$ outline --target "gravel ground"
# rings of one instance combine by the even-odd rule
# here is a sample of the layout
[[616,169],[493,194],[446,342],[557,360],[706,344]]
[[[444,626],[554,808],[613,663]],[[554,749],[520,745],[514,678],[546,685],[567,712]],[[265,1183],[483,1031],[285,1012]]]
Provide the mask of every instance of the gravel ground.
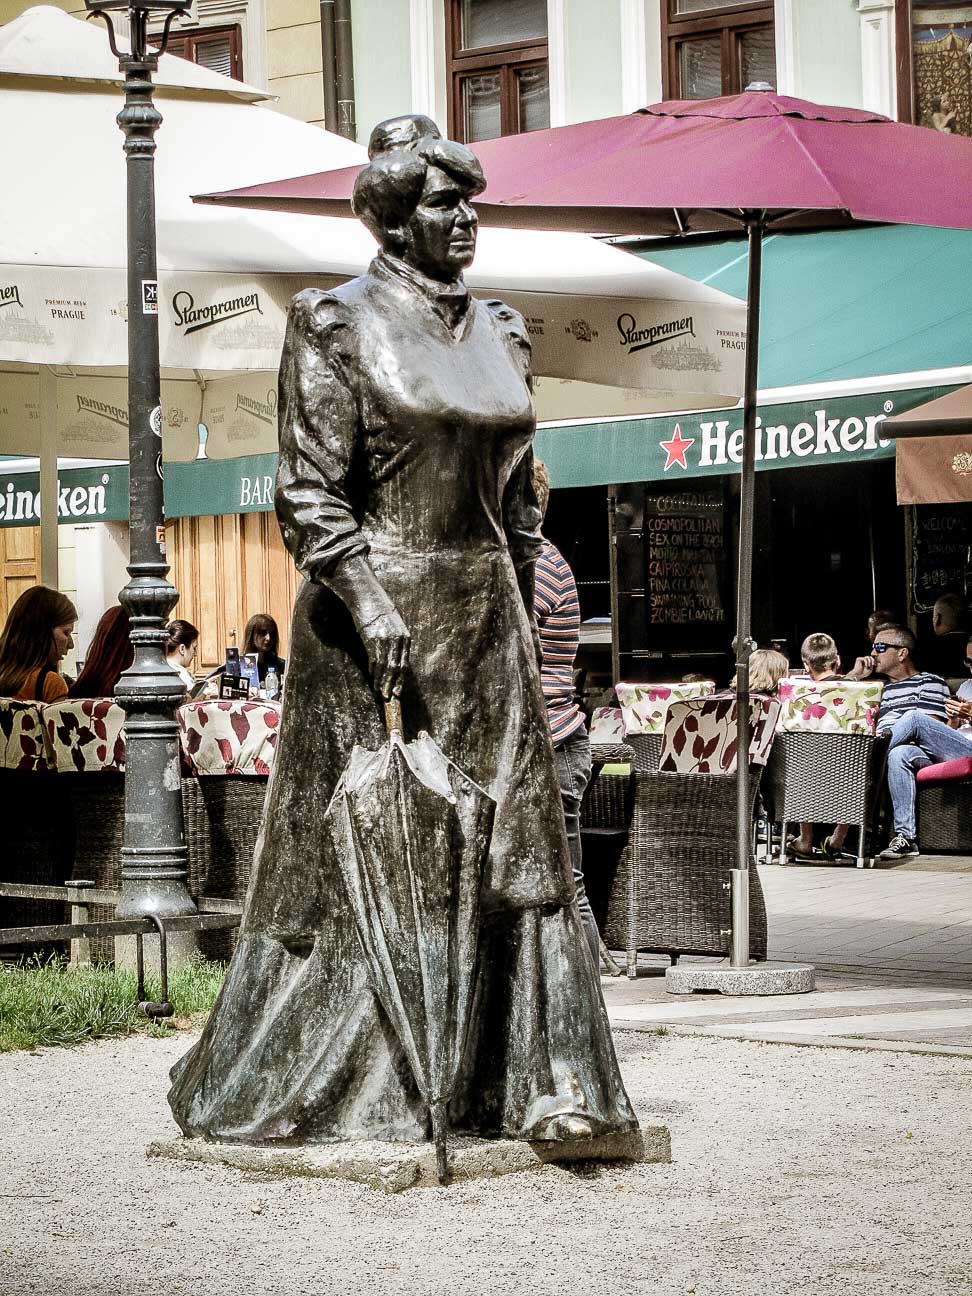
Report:
[[609,1292],[714,1296],[942,1295],[972,1292],[968,1261],[972,1060],[629,1033],[617,1037],[630,1095],[643,1114],[660,1114],[672,1128],[673,1165],[612,1168],[585,1174],[548,1166],[533,1174],[387,1197],[357,1184],[253,1175],[144,1158],[147,1142],[174,1133],[164,1098],[167,1068],[187,1047],[187,1036],[102,1042],[73,1050],[0,1055],[0,1296],[332,1296],[366,1293],[467,1296],[592,1296]]

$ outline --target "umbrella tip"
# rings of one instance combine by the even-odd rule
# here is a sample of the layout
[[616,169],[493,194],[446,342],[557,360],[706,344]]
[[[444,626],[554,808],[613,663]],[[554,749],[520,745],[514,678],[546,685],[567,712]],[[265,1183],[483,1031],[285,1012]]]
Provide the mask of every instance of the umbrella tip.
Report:
[[757,91],[765,92],[767,91],[771,92],[775,89],[772,84],[766,81],[753,81],[745,87],[745,93]]

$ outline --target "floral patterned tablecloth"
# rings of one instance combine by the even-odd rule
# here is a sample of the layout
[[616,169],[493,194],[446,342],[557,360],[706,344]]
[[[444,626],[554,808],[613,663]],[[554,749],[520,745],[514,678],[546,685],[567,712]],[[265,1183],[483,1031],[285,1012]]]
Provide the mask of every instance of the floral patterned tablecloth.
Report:
[[[736,770],[737,740],[736,699],[730,695],[716,698],[689,699],[672,707],[666,721],[659,767],[662,772],[713,774],[730,774]],[[750,700],[750,734],[749,757],[751,764],[766,765],[780,716],[780,704],[777,699],[754,694]]]
[[281,707],[279,702],[261,700],[247,701],[214,700],[189,702],[179,709],[178,716],[183,744],[192,772],[198,775],[269,775],[278,737]]
[[[48,704],[0,699],[0,768],[26,770],[54,770],[59,773],[124,772],[126,760],[123,709],[110,698],[94,699],[64,699]],[[279,729],[280,703],[269,701],[202,700],[185,704],[177,710],[183,773],[211,775],[266,775],[270,772]]]
[[592,712],[590,732],[590,740],[592,744],[619,744],[623,742],[624,733],[622,709],[618,707],[598,707]]
[[41,703],[4,698],[0,702],[0,768],[13,770],[34,771],[51,769],[51,757],[45,731]]
[[813,731],[835,733],[873,734],[884,685],[881,681],[831,680],[815,682],[808,678],[795,677],[782,679],[777,692],[783,709],[778,727],[784,731]]
[[673,702],[705,697],[714,692],[715,686],[713,680],[687,683],[680,682],[664,683],[618,683],[614,689],[621,707],[624,736],[646,734],[657,734],[663,731],[669,705]]
[[122,772],[125,768],[126,746],[123,729],[124,711],[111,698],[63,699],[43,706],[44,722],[52,765],[59,773],[81,773],[93,770]]

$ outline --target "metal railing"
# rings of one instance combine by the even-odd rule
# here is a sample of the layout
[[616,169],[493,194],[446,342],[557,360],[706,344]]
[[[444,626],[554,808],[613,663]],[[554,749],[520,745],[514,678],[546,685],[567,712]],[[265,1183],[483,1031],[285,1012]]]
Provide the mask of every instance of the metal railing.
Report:
[[[168,995],[168,935],[177,932],[229,929],[240,926],[242,910],[238,901],[203,896],[197,902],[198,913],[161,918],[157,915],[97,921],[89,921],[89,907],[93,904],[116,906],[120,897],[120,891],[99,888],[89,880],[73,880],[63,886],[51,886],[20,883],[0,883],[0,899],[24,899],[58,901],[70,906],[70,922],[0,928],[0,946],[28,945],[56,941],[70,941],[69,966],[76,967],[90,965],[90,940],[94,938],[114,938],[132,936],[136,938],[137,991],[140,1009],[152,1019],[172,1016],[173,1008]],[[157,934],[160,944],[161,1001],[147,1001],[144,984],[143,937]]]

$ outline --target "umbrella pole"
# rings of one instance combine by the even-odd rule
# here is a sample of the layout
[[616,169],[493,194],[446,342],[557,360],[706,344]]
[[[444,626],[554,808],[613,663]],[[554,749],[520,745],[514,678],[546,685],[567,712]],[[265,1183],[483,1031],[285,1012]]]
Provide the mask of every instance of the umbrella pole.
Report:
[[737,735],[737,838],[736,867],[732,872],[732,936],[730,966],[743,969],[749,965],[749,870],[752,845],[752,818],[750,804],[749,736],[750,701],[749,694],[749,658],[755,645],[751,637],[755,466],[755,427],[757,396],[762,239],[764,226],[763,212],[746,212],[748,249],[747,330],[744,397],[738,552],[736,636],[734,642],[736,661]]

